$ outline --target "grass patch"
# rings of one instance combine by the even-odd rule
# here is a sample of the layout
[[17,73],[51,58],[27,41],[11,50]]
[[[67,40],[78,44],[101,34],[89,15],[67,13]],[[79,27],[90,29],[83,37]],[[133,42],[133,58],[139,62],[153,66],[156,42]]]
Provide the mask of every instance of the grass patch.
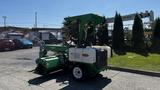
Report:
[[148,56],[144,56],[134,53],[129,52],[127,53],[125,54],[127,55],[120,55],[114,54],[112,58],[110,59],[109,60],[109,65],[115,66],[117,67],[121,67],[133,69],[144,70],[153,71],[160,72],[160,54],[150,54],[149,52]]

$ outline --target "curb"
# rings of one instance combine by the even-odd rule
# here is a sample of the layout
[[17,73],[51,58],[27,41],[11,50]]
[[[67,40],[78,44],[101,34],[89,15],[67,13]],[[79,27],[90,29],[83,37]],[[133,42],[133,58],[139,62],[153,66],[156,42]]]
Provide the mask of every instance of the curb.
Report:
[[108,69],[120,71],[132,73],[138,74],[151,76],[156,77],[160,77],[160,73],[156,72],[146,71],[131,69],[123,68],[120,67],[108,66]]

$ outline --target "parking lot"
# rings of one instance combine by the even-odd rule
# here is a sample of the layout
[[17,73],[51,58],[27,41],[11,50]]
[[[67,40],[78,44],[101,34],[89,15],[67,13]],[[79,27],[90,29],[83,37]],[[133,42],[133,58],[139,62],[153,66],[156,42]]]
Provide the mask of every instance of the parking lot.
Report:
[[49,75],[45,76],[38,75],[33,72],[34,68],[36,67],[35,60],[38,56],[38,47],[35,47],[31,49],[25,49],[13,51],[0,52],[0,90],[55,90],[59,89],[64,90],[102,90],[100,89],[109,90],[159,90],[160,88],[160,78],[142,75],[135,74],[117,71],[110,70],[104,71],[100,75],[95,78],[92,78],[87,80],[83,82],[77,82],[73,80],[72,81],[71,75],[67,72],[61,72],[53,73]]

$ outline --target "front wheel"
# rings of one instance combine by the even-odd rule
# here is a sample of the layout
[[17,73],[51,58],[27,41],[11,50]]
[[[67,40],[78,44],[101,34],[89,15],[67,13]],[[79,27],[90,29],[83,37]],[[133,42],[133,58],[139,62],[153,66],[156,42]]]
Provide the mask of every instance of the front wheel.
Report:
[[41,75],[45,75],[49,73],[47,71],[42,65],[38,65],[35,70],[35,72]]
[[72,70],[72,75],[74,79],[79,81],[84,80],[86,76],[86,72],[85,71],[82,67],[78,66],[74,66]]

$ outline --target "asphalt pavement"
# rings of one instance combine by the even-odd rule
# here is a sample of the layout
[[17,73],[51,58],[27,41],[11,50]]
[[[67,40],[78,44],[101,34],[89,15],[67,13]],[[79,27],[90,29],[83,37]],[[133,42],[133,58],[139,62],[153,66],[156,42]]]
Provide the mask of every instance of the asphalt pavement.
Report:
[[62,71],[50,74],[51,75],[43,76],[39,75],[33,72],[36,66],[35,60],[38,56],[38,51],[39,51],[38,47],[35,47],[31,49],[25,49],[13,51],[0,52],[0,90],[60,90],[58,89],[65,90],[114,90],[160,90],[160,78],[156,77],[149,76],[136,74],[118,71],[110,70],[105,71],[101,72],[101,74],[96,77],[88,79],[88,80],[81,82],[77,82],[72,79],[70,73],[68,72],[64,72]]

